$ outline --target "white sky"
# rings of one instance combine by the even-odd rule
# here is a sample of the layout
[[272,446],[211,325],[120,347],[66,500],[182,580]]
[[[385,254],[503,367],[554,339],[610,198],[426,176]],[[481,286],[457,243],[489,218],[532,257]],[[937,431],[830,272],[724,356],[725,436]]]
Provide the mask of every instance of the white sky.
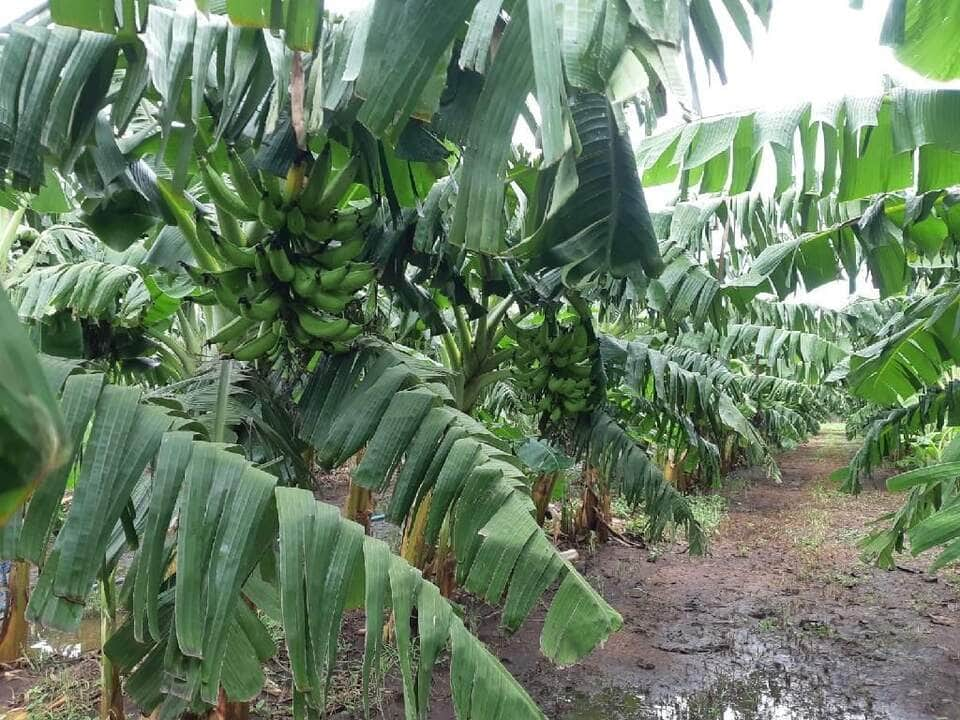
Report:
[[[702,77],[700,91],[703,112],[707,115],[754,108],[779,107],[806,100],[822,100],[845,95],[866,95],[881,92],[885,74],[902,84],[913,86],[932,84],[897,63],[890,50],[879,45],[880,31],[889,0],[865,0],[863,10],[850,10],[847,0],[775,0],[769,28],[766,32],[758,22],[754,22],[754,49],[752,53],[743,44],[719,2],[715,3],[726,43],[727,85],[721,85],[716,78]],[[845,281],[838,286],[826,286],[809,295],[807,300],[835,307],[847,302]],[[3,0],[0,4],[0,23],[8,22],[35,5],[34,0]],[[367,4],[368,0],[326,0],[326,7],[335,12],[347,12]],[[656,206],[660,193],[652,191],[650,200]]]

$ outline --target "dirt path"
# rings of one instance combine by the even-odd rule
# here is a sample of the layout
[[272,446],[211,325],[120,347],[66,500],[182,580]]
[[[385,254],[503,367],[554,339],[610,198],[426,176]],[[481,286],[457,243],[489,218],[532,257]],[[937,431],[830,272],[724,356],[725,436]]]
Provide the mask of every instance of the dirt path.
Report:
[[900,559],[901,565],[919,572],[877,570],[860,562],[855,544],[870,521],[898,505],[900,498],[872,489],[855,498],[837,493],[827,476],[847,462],[857,446],[845,442],[839,426],[832,426],[808,443],[779,457],[782,485],[760,479],[730,497],[730,512],[712,541],[709,557],[688,557],[675,546],[657,557],[649,552],[609,544],[582,563],[582,570],[624,617],[625,629],[574,669],[556,670],[536,654],[538,626],[533,620],[516,636],[505,639],[492,633],[495,617],[483,624],[486,639],[552,719],[579,720],[630,718],[668,720],[960,720],[960,575],[947,573],[936,579],[923,575],[926,560]]

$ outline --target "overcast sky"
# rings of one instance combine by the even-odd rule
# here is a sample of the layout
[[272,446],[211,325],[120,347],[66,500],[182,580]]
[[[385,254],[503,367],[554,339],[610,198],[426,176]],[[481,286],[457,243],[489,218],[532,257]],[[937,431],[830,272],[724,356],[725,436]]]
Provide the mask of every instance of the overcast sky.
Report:
[[[841,96],[874,94],[882,91],[884,75],[888,75],[901,84],[914,86],[931,84],[895,62],[890,50],[879,45],[880,30],[889,0],[864,0],[864,10],[850,10],[848,0],[775,0],[769,29],[765,30],[754,21],[754,49],[752,53],[744,46],[722,8],[718,10],[726,45],[726,66],[729,83],[722,85],[714,77],[709,83],[703,78],[701,97],[704,115],[756,108],[775,108],[806,100],[823,100]],[[0,5],[0,23],[8,22],[36,4],[33,0],[1,0]],[[833,306],[845,303],[847,290],[838,286],[820,289],[809,299]],[[326,0],[326,7],[336,12],[346,12],[366,5],[368,0]],[[660,193],[652,191],[651,202],[656,205]]]

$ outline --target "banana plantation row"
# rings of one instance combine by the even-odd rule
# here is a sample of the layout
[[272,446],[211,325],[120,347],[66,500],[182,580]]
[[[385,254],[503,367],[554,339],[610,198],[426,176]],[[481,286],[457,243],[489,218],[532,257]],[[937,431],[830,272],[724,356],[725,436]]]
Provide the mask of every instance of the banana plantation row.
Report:
[[[323,714],[345,612],[364,608],[364,707],[386,642],[398,652],[406,717],[428,718],[433,666],[444,656],[458,717],[512,720],[543,717],[525,691],[465,625],[452,599],[459,588],[501,609],[504,629],[514,630],[545,602],[540,650],[559,666],[578,662],[620,628],[622,620],[542,530],[572,462],[582,471],[569,536],[609,537],[612,494],[643,511],[651,542],[682,531],[693,554],[707,546],[686,494],[716,489],[735,466],[761,465],[776,479],[775,451],[802,442],[828,417],[843,417],[864,442],[843,480],[848,491],[922,432],[960,423],[953,366],[960,358],[957,241],[960,235],[958,91],[895,89],[885,95],[696,120],[669,130],[653,130],[669,101],[698,116],[695,76],[701,64],[724,77],[723,43],[752,42],[751,25],[769,18],[769,2],[594,0],[556,14],[548,0],[381,0],[343,19],[314,1],[134,2],[58,3],[7,30],[0,67],[0,202],[7,210],[0,240],[0,505],[0,550],[22,587],[39,567],[35,586],[8,607],[0,661],[20,656],[26,619],[62,630],[77,628],[95,586],[104,618],[102,717],[122,717],[123,696],[158,718],[234,712],[264,688],[263,663],[279,652],[267,625],[282,626],[297,718]],[[890,488],[908,491],[903,509],[863,543],[868,556],[889,567],[896,552],[943,546],[937,567],[960,559],[959,456],[951,447],[940,462],[895,477]],[[939,33],[934,10],[912,0],[893,3],[884,36],[905,63],[934,78],[951,79],[955,40]],[[880,296],[833,310],[784,300],[840,278],[875,286]],[[312,493],[316,471],[351,468],[346,517]],[[404,532],[399,553],[367,532],[373,505]],[[677,184],[676,203],[649,211],[641,185]],[[726,13],[742,37],[721,37],[716,13]],[[535,135],[536,147],[514,145],[517,123]],[[758,187],[763,164],[776,168],[776,187]]]

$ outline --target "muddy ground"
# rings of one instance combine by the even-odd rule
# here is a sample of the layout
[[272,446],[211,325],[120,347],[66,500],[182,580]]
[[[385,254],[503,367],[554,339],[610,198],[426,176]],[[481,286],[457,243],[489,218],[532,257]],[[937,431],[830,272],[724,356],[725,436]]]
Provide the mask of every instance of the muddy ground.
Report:
[[[884,572],[861,562],[855,543],[874,519],[899,505],[901,498],[872,487],[856,498],[839,494],[828,475],[846,464],[857,446],[844,440],[840,426],[829,426],[812,441],[779,457],[783,481],[778,485],[754,473],[743,473],[729,484],[729,511],[712,538],[708,557],[690,557],[679,542],[652,548],[627,547],[614,542],[591,551],[582,547],[579,568],[624,617],[625,629],[576,667],[558,670],[540,656],[537,643],[544,608],[509,638],[497,630],[498,616],[492,609],[466,602],[469,622],[552,719],[576,720],[960,720],[960,573],[924,574],[929,558],[899,558],[900,569]],[[356,686],[359,656],[358,618],[349,620],[335,687],[331,718],[362,718]],[[255,716],[288,717],[282,657],[272,667],[269,689],[252,709]],[[20,704],[34,672],[23,666],[0,680],[0,709]],[[394,667],[378,704],[377,717],[402,718]],[[452,717],[448,689],[439,667],[430,717],[442,720]],[[88,675],[94,656],[64,664],[68,674]],[[336,483],[321,490],[334,502],[343,491]]]
[[839,426],[828,426],[820,436],[780,457],[781,485],[755,477],[744,489],[730,494],[729,513],[713,538],[708,557],[689,557],[676,545],[657,552],[608,544],[579,564],[582,571],[624,617],[625,629],[574,669],[557,670],[536,654],[538,626],[534,620],[509,640],[490,635],[495,617],[485,622],[483,635],[550,717],[571,720],[661,719],[666,720],[960,720],[960,575],[942,572],[937,579],[923,574],[929,559],[899,558],[901,570],[885,571],[862,564],[855,544],[870,522],[897,506],[901,498],[871,487],[856,498],[839,494],[827,476],[847,463],[857,446],[844,440]]

